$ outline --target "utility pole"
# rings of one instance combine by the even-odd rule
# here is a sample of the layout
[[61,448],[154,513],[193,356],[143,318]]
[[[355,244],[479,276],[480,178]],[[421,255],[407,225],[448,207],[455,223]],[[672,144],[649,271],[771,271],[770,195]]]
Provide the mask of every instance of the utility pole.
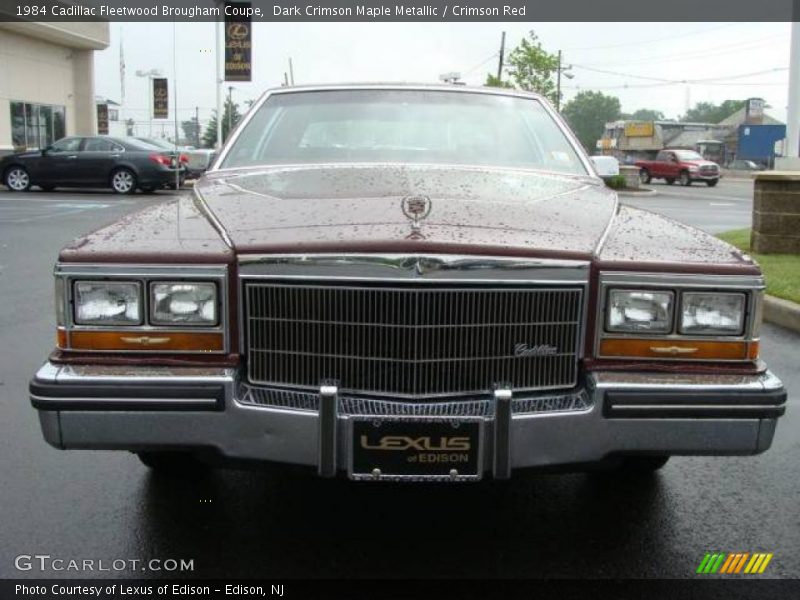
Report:
[[195,111],[195,134],[196,147],[199,148],[201,147],[200,136],[199,106],[196,106]]
[[557,79],[556,110],[560,112],[561,100],[561,85],[562,73],[567,79],[571,79],[575,76],[568,72],[572,69],[572,65],[562,66],[562,50],[558,51]]
[[786,156],[795,165],[791,170],[800,170],[800,132],[800,2],[795,0],[793,20],[791,27],[791,38],[789,72],[789,92],[787,114],[787,125]]
[[232,123],[233,110],[232,109],[232,96],[233,86],[229,86],[228,89],[229,90],[227,111],[228,111],[228,130],[226,138],[230,136],[232,129],[233,124]]
[[505,31],[502,32],[498,63],[497,76],[498,82],[502,82],[502,72],[504,64],[504,53],[506,33]]

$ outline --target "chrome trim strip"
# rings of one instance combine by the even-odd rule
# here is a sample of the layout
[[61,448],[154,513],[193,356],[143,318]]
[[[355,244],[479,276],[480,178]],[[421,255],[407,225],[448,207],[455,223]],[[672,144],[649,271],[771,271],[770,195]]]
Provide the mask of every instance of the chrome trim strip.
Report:
[[544,259],[527,259],[503,257],[431,254],[367,254],[344,253],[340,254],[295,254],[239,255],[240,278],[331,279],[353,281],[363,280],[400,281],[459,281],[483,283],[498,283],[521,282],[532,284],[589,282],[589,261]]
[[466,93],[514,97],[538,101],[564,135],[586,170],[586,175],[576,175],[600,180],[595,169],[584,149],[564,120],[547,100],[539,94],[525,91],[483,87],[479,88],[449,85],[393,84],[334,84],[330,85],[314,85],[267,89],[250,109],[232,133],[208,171],[213,172],[228,171],[236,168],[218,168],[223,162],[245,128],[272,95],[321,91],[356,90],[440,91],[454,93]]
[[219,405],[219,400],[211,398],[192,398],[184,400],[173,398],[143,398],[137,397],[133,398],[105,397],[93,397],[89,398],[81,397],[66,397],[42,396],[28,393],[31,399],[43,402],[51,402],[55,404],[60,404],[65,402],[84,404],[88,406],[99,404],[112,404],[116,403],[123,404],[151,404],[168,405],[178,407],[184,404],[208,404],[214,406]]

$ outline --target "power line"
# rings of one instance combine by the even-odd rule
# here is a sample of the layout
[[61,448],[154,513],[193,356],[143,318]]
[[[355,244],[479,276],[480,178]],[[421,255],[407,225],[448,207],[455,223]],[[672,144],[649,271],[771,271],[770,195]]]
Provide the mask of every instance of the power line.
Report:
[[678,62],[695,58],[703,58],[738,53],[757,48],[762,46],[774,44],[777,39],[787,38],[788,34],[785,35],[771,36],[744,43],[740,43],[726,44],[688,53],[678,54],[665,54],[655,55],[648,57],[641,57],[631,60],[627,58],[616,61],[608,61],[593,63],[585,63],[590,66],[623,65],[649,63]]
[[566,48],[563,50],[573,52],[591,50],[599,50],[616,48],[633,46],[637,46],[641,47],[643,44],[656,43],[661,41],[665,41],[684,38],[696,35],[703,34],[722,29],[729,28],[739,23],[728,23],[728,24],[697,31],[689,32],[679,35],[672,35],[661,38],[658,38],[645,41],[629,42],[618,44],[598,46],[571,48]]

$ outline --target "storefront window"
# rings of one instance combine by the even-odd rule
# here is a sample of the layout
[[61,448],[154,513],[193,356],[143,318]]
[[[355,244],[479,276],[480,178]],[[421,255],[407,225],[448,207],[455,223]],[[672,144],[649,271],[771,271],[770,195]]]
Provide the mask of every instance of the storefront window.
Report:
[[10,102],[11,118],[12,144],[15,149],[24,149],[26,146],[25,123],[25,105],[20,102]]
[[20,150],[42,148],[65,136],[65,107],[61,106],[47,105],[18,102],[10,102],[10,112],[12,136],[12,143],[15,149]]

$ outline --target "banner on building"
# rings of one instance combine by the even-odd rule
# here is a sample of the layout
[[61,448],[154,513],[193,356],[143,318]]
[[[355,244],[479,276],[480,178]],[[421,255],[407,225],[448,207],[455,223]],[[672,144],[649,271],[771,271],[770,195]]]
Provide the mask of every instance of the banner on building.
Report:
[[167,78],[155,78],[152,80],[153,86],[153,119],[167,119],[169,116],[168,87],[168,82]]
[[252,25],[250,15],[251,3],[239,2],[231,2],[226,5],[234,6],[238,10],[225,12],[233,14],[225,16],[225,81],[251,81],[252,65]]
[[625,123],[624,134],[627,137],[652,137],[654,134],[654,123],[651,121],[632,121]]
[[109,122],[108,103],[96,104],[97,114],[97,131],[98,135],[109,135]]

